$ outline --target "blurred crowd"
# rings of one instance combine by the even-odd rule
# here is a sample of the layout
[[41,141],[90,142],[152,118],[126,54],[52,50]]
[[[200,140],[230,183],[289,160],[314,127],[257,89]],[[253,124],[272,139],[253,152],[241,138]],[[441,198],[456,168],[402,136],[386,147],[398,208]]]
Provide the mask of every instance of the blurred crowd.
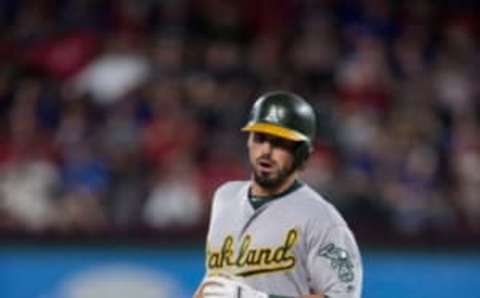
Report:
[[130,0],[108,1],[82,0],[2,0],[0,4],[0,230],[7,233],[62,234],[128,233],[153,229],[160,238],[164,230],[196,230],[206,224],[213,189],[224,181],[249,178],[244,134],[239,131],[256,96],[266,91],[280,89],[294,91],[306,98],[317,108],[319,123],[316,150],[302,177],[339,208],[361,238],[381,233],[407,238],[428,235],[447,239],[456,235],[474,238],[480,233],[480,136],[479,132],[480,74],[480,6],[474,1],[243,0]]

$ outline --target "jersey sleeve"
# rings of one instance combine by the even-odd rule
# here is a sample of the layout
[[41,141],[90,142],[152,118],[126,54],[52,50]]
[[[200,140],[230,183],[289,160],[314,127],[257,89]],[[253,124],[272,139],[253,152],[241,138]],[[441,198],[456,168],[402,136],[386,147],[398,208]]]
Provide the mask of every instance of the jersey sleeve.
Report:
[[307,255],[307,267],[309,275],[310,288],[316,293],[320,293],[329,298],[357,298],[361,297],[363,273],[361,258],[359,250],[355,240],[348,226],[344,225],[338,225],[328,229],[323,233],[312,230],[309,239],[310,243]]

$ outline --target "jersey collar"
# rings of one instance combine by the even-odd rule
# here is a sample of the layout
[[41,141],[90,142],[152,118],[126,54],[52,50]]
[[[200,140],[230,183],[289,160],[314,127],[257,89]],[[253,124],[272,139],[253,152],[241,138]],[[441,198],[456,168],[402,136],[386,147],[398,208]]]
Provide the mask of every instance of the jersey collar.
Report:
[[270,196],[253,196],[251,192],[251,188],[248,189],[248,201],[255,211],[256,210],[267,203],[268,203],[272,201],[285,196],[293,192],[303,186],[303,182],[296,180],[295,180],[290,187],[281,193]]

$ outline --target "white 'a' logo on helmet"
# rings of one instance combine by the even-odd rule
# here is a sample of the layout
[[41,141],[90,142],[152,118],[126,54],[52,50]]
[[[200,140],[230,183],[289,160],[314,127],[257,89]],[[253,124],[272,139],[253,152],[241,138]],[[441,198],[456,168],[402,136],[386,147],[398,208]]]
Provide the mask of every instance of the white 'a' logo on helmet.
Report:
[[280,122],[280,119],[284,118],[285,114],[285,110],[277,106],[271,106],[269,110],[268,109],[268,113],[265,118],[266,121],[276,123]]

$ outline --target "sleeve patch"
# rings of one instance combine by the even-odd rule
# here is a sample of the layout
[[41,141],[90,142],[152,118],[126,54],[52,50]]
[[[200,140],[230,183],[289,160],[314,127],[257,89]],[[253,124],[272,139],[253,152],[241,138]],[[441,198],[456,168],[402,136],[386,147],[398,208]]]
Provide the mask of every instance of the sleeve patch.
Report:
[[332,269],[336,271],[338,276],[339,280],[346,283],[352,282],[354,279],[354,272],[353,270],[354,266],[351,260],[351,257],[347,250],[339,247],[332,243],[330,243],[325,246],[321,248],[318,254],[320,256],[326,258],[330,261],[330,265]]

